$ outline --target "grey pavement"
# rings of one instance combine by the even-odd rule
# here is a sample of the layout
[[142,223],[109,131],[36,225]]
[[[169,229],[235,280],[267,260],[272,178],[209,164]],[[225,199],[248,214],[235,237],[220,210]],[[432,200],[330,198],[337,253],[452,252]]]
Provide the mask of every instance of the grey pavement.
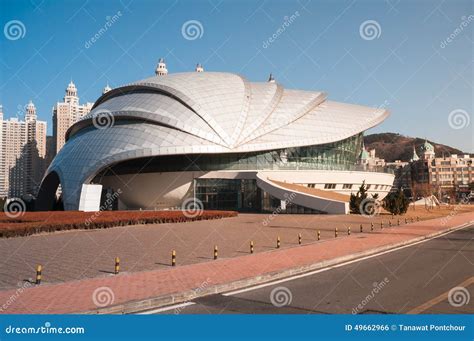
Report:
[[[229,296],[220,294],[203,297],[193,301],[193,305],[161,312],[165,314],[175,313],[186,314],[230,314],[241,313],[258,314],[267,313],[302,314],[357,314],[436,313],[474,314],[474,225],[426,242],[308,276]],[[461,285],[464,287],[470,298],[469,303],[456,306],[450,304],[448,298],[450,290]],[[289,303],[281,307],[275,306],[282,303]]]

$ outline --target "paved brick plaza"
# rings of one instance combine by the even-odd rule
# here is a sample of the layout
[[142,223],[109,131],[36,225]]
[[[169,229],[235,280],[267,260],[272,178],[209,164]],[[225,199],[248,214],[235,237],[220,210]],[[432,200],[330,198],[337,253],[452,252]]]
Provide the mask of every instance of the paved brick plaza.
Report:
[[326,261],[347,259],[368,251],[402,244],[411,240],[437,234],[464,223],[473,222],[474,213],[457,214],[447,221],[442,218],[374,231],[370,234],[356,234],[351,236],[295,247],[209,262],[180,266],[163,270],[144,271],[56,284],[35,286],[20,292],[16,289],[0,291],[0,302],[5,302],[0,310],[0,314],[31,313],[69,313],[86,312],[97,313],[99,308],[102,313],[110,313],[131,312],[167,304],[186,301],[195,297],[196,293],[206,290],[212,294],[219,286],[223,290],[231,290],[235,288],[236,281],[245,286],[260,278],[274,274],[291,273],[297,268],[307,269],[310,265],[320,266]]
[[[17,287],[19,283],[34,277],[36,264],[43,264],[43,283],[51,283],[110,275],[114,265],[114,258],[118,256],[121,260],[121,271],[128,272],[170,268],[170,251],[176,248],[178,265],[212,261],[212,251],[215,244],[219,246],[219,258],[228,258],[249,254],[249,241],[253,240],[255,244],[255,253],[275,249],[277,235],[281,237],[282,248],[298,246],[298,233],[302,234],[303,245],[316,242],[316,230],[321,230],[321,239],[334,238],[334,227],[338,228],[340,237],[347,233],[347,226],[351,226],[353,234],[359,232],[360,222],[368,232],[371,221],[379,231],[381,220],[388,222],[389,216],[383,215],[372,218],[351,215],[345,216],[315,215],[296,215],[240,214],[239,217],[219,220],[174,224],[140,225],[99,230],[73,231],[6,239],[0,239],[0,290]],[[453,209],[436,209],[430,213],[419,207],[415,212],[411,211],[408,216],[419,215],[424,219],[448,215]]]

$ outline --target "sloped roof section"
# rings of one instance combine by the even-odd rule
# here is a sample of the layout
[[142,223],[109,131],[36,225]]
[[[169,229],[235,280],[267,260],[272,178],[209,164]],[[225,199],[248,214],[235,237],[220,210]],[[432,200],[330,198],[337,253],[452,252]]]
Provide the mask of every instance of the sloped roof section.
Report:
[[[324,144],[339,141],[357,134],[382,122],[389,115],[387,110],[328,101],[325,93],[318,91],[305,91],[286,89],[280,84],[272,82],[250,82],[237,74],[212,72],[192,72],[156,76],[107,91],[97,100],[91,112],[82,120],[70,127],[66,135],[67,142],[54,159],[46,173],[56,172],[60,179],[64,197],[64,205],[69,209],[77,208],[81,185],[90,182],[102,169],[123,161],[164,155],[217,154],[249,152]],[[97,126],[99,114],[107,114],[111,125],[104,128]]]
[[368,129],[382,122],[389,114],[387,110],[329,101],[325,93],[318,91],[307,91],[284,89],[279,83],[267,82],[253,83],[236,74],[215,72],[190,72],[151,77],[110,91],[99,98],[90,114],[82,121],[70,128],[68,136],[73,135],[88,125],[96,113],[106,110],[117,119],[131,118],[151,122],[195,136],[219,147],[215,152],[228,152],[251,151],[307,145],[314,145],[338,141]]

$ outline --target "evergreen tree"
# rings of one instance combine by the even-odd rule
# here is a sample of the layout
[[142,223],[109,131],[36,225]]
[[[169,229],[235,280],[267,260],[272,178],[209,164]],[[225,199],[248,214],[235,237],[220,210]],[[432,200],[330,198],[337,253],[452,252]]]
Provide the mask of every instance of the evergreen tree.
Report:
[[386,196],[384,200],[384,208],[391,213],[394,214],[398,215],[406,213],[408,209],[409,205],[409,201],[407,197],[405,196],[404,191],[400,188],[395,192],[393,192]]
[[356,214],[367,214],[371,215],[373,212],[365,212],[366,208],[374,209],[374,205],[377,194],[372,196],[372,198],[368,199],[368,195],[366,185],[364,180],[356,194],[351,193],[350,200],[350,209],[351,213]]

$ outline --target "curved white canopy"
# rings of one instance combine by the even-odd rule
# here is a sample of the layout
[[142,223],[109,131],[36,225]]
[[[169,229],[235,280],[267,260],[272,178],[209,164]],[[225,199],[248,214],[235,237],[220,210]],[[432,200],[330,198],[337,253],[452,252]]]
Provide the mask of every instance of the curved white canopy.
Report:
[[[387,110],[327,101],[325,93],[314,91],[289,90],[276,83],[258,83],[250,82],[236,74],[209,72],[193,72],[156,76],[111,90],[100,97],[89,114],[70,128],[67,134],[67,142],[55,158],[46,174],[55,171],[60,177],[66,206],[77,202],[81,185],[90,181],[99,171],[116,162],[148,156],[207,153],[228,153],[258,151],[330,143],[350,137],[382,122],[389,114]],[[104,112],[112,118],[113,123],[105,129],[96,129],[93,124],[96,116]],[[68,192],[72,198],[67,198]]]

